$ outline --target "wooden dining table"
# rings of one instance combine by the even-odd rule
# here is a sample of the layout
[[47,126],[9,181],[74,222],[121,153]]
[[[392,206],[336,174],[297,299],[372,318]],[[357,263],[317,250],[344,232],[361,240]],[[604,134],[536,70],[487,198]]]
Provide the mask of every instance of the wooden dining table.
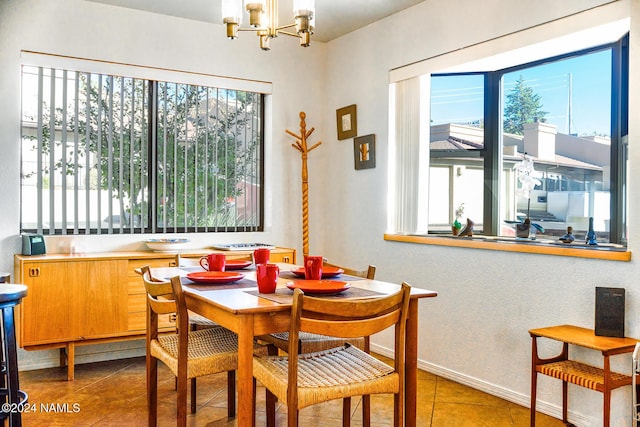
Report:
[[[237,270],[244,275],[243,279],[231,284],[211,284],[191,283],[185,276],[196,267],[178,267],[154,268],[150,271],[154,277],[167,279],[176,276],[180,276],[184,286],[186,300],[188,309],[206,317],[235,332],[238,336],[238,366],[242,368],[237,370],[238,418],[238,425],[242,427],[255,426],[255,411],[253,405],[253,362],[254,338],[266,334],[288,331],[290,320],[291,298],[288,294],[292,293],[285,285],[297,278],[291,271],[300,267],[289,264],[279,264],[280,270],[276,294],[258,294],[254,268]],[[437,297],[437,292],[412,286],[407,325],[407,335],[405,361],[405,426],[416,427],[418,320],[418,301],[422,298]],[[347,282],[352,288],[342,296],[345,298],[367,298],[388,295],[398,291],[401,285],[377,280],[342,275],[333,279]],[[349,296],[358,293],[366,295]]]

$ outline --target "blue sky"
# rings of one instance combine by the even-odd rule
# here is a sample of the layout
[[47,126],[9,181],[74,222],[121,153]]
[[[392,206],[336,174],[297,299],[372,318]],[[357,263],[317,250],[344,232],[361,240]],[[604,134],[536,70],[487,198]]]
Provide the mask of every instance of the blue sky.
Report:
[[[610,76],[611,52],[607,50],[512,72],[504,75],[505,95],[512,89],[516,80],[522,75],[526,85],[532,88],[541,97],[542,109],[547,112],[546,121],[557,126],[559,132],[568,133],[569,113],[569,99],[571,99],[571,125],[570,132],[579,135],[610,135],[610,105],[611,81]],[[442,77],[432,79],[432,105],[431,118],[433,124],[454,122],[459,123],[469,123],[482,117],[482,76],[470,76]]]

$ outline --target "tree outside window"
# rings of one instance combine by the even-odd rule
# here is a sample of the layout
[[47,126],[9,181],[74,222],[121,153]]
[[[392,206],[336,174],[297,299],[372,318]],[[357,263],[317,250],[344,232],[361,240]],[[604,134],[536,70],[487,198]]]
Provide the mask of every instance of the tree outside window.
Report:
[[257,93],[181,84],[24,66],[23,71],[23,196],[22,229],[52,234],[122,232],[212,231],[261,228],[261,144],[262,96]]

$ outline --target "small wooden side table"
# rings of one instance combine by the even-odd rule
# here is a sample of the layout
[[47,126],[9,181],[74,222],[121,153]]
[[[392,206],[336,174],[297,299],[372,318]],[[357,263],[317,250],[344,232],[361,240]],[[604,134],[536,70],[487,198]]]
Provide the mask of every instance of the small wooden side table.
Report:
[[[608,427],[610,423],[610,399],[612,390],[624,386],[632,384],[632,376],[611,371],[609,356],[632,352],[639,341],[632,338],[621,338],[596,336],[594,330],[570,325],[561,325],[529,330],[532,340],[531,391],[530,423],[531,427],[535,426],[537,375],[539,373],[562,380],[562,397],[563,401],[562,418],[563,422],[567,425],[567,398],[568,382],[603,393],[603,426]],[[569,344],[600,351],[604,358],[603,368],[596,367],[580,362],[569,359]],[[537,337],[552,339],[563,343],[562,352],[557,356],[546,359],[539,358],[537,350]]]

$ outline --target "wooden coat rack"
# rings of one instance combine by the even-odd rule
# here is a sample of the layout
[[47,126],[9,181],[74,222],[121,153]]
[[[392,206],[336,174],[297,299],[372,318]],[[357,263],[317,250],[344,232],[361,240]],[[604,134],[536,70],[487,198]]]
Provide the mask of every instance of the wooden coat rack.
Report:
[[302,163],[302,213],[303,235],[303,256],[309,255],[309,225],[308,188],[308,170],[307,163],[308,153],[319,146],[322,142],[318,142],[309,148],[307,146],[307,138],[314,132],[315,128],[311,128],[308,132],[306,129],[306,124],[305,120],[306,116],[305,112],[300,112],[300,135],[295,134],[289,130],[286,130],[286,133],[296,138],[296,142],[291,144],[293,147],[301,153]]

